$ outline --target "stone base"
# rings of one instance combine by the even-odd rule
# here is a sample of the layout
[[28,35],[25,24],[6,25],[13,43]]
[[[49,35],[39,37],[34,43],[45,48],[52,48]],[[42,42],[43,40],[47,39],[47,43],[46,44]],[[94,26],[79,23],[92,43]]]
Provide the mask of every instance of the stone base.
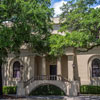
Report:
[[78,96],[79,92],[79,82],[77,81],[72,81],[67,87],[67,95],[70,96]]
[[25,92],[24,83],[23,82],[19,82],[17,86],[17,96],[25,96]]
[[22,97],[26,95],[29,95],[30,92],[38,86],[40,86],[42,84],[52,84],[56,86],[57,86],[64,91],[67,96],[77,96],[79,92],[79,82],[77,81],[73,81],[65,83],[61,81],[54,81],[48,80],[50,81],[46,80],[41,80],[43,81],[35,81],[27,86],[28,87],[24,88],[24,83],[23,82],[19,82],[17,88],[18,86],[17,91],[17,96]]

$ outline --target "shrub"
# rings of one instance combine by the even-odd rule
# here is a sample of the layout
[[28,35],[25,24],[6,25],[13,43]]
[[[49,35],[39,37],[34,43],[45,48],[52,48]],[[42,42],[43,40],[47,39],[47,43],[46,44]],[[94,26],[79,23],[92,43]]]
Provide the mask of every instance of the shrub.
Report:
[[34,90],[30,93],[30,96],[35,95],[35,96],[38,95],[38,96],[43,95],[43,96],[50,95],[59,95],[64,96],[65,94],[61,89],[53,85],[42,85],[44,86],[40,86]]
[[16,94],[16,86],[4,86],[3,89],[3,94]]
[[100,94],[100,86],[87,85],[83,85],[81,86],[80,87],[80,93],[83,94]]

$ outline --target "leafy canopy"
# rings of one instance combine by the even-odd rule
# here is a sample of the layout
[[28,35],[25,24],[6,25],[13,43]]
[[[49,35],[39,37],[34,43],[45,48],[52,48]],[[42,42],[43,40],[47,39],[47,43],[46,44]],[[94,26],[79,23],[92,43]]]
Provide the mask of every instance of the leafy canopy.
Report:
[[[61,21],[62,21],[60,30],[61,32],[65,32],[65,36],[56,35],[51,37],[50,40],[50,42],[55,41],[50,47],[51,47],[51,51],[50,54],[56,55],[63,54],[65,50],[65,48],[70,47],[80,48],[84,48],[88,49],[92,47],[93,46],[99,45],[100,43],[100,37],[99,39],[100,33],[100,8],[93,8],[93,5],[98,5],[100,2],[99,0],[71,0],[66,3],[68,4],[64,4],[62,8],[61,8],[63,12],[61,15]],[[59,51],[60,53],[57,52]]]
[[[50,34],[49,30],[52,28],[50,22],[51,24],[51,18],[53,14],[53,9],[49,8],[50,6],[50,0],[0,0],[0,59],[2,60],[6,57],[8,53],[13,52],[18,52],[20,49],[21,45],[25,44],[25,43],[29,45],[34,51],[35,52],[44,53],[45,50],[45,53],[48,49],[47,44],[46,45],[47,38]],[[46,47],[46,51],[45,48],[43,52],[43,49],[45,46]]]
[[[37,52],[42,54],[48,51],[48,42],[45,42],[49,39],[47,38],[50,34],[49,30],[51,29],[51,18],[53,14],[53,11],[50,7],[49,9],[50,4],[50,0],[0,0],[0,69],[1,69],[2,64],[5,59],[8,55],[10,53],[19,53],[20,49],[21,46],[26,44],[30,47],[31,47],[34,52]],[[0,95],[1,97],[3,93],[2,90],[2,70],[0,70],[0,91]]]

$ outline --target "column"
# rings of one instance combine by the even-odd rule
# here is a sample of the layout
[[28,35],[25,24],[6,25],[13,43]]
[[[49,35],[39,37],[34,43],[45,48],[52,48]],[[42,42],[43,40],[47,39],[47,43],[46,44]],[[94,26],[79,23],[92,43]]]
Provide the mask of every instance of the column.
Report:
[[57,75],[62,75],[61,70],[61,58],[60,56],[57,60]]
[[61,68],[61,58],[60,56],[57,60],[57,73],[58,77],[57,75],[57,80],[61,80],[62,78],[61,77],[62,73]]
[[30,78],[35,76],[35,55],[33,55],[33,57],[32,55],[30,59],[31,61],[31,71],[30,69],[31,73]]
[[42,69],[41,72],[42,70],[41,74],[43,75],[46,75],[46,61],[45,54],[42,58]]
[[69,81],[73,81],[74,79],[74,73],[73,68],[74,56],[72,55],[68,55],[68,79]]

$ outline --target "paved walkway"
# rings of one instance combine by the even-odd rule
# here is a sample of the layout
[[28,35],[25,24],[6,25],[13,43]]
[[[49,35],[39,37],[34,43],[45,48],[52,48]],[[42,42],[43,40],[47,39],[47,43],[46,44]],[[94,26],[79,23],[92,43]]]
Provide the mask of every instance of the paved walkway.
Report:
[[[100,96],[82,96],[74,97],[60,96],[47,96],[49,97],[45,96],[47,97],[39,96],[33,96],[35,97],[30,97],[18,99],[11,99],[14,100],[100,100]],[[10,99],[0,99],[1,100],[12,100]]]

